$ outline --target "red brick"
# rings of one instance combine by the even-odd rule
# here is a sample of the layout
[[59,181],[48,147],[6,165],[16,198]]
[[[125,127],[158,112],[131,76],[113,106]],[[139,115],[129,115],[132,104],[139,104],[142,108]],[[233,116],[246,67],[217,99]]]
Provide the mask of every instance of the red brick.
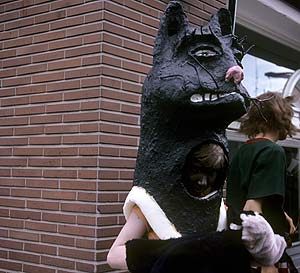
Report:
[[[4,60],[5,59],[12,57],[18,56],[16,54],[16,49],[12,49],[10,50],[2,50],[0,53],[0,58]],[[2,66],[3,64],[3,68],[11,66],[16,66],[14,65],[13,65],[11,60],[9,60],[5,62],[3,61]],[[22,63],[22,62],[26,62],[27,61],[28,63],[28,59],[21,58],[21,59],[14,58],[15,61],[16,59],[16,64],[17,66],[17,62]],[[1,35],[0,33],[0,37],[1,39]],[[5,64],[7,65],[4,65]]]
[[24,55],[33,54],[41,52],[48,51],[48,44],[35,44],[33,45],[27,46],[23,46],[17,49],[17,55],[19,56]]
[[42,24],[30,26],[25,28],[21,28],[19,31],[19,36],[34,35],[32,34],[44,33],[49,31],[50,29],[50,25],[47,23],[43,24]]
[[46,91],[46,85],[44,84],[36,84],[38,85],[33,85],[17,87],[16,90],[16,94],[18,95],[33,94],[42,93]]
[[42,198],[45,199],[63,200],[76,200],[76,192],[62,191],[56,192],[58,191],[54,191],[46,190],[48,191],[43,191]]
[[[4,129],[0,129],[0,136],[12,136],[13,134],[13,128],[2,128]],[[1,149],[0,152],[0,154],[3,155],[5,155],[1,153]]]
[[83,181],[79,180],[69,180],[71,181],[65,180],[61,180],[60,185],[61,189],[67,189],[87,191],[92,190],[96,190],[96,187],[97,185],[96,181],[87,180]]
[[112,44],[117,46],[122,47],[123,43],[123,39],[118,36],[119,35],[114,35],[110,33],[103,33],[103,41],[109,43],[107,44]]
[[21,20],[12,21],[12,22],[5,23],[4,28],[5,26],[5,31],[18,28],[19,29],[20,29],[25,26],[32,25],[34,24],[34,18],[25,18]]
[[1,218],[0,221],[0,225],[1,227],[14,228],[23,229],[24,227],[24,222],[23,220],[13,219],[7,219]]
[[134,171],[133,170],[129,171],[131,170],[124,170],[120,171],[120,179],[123,179],[132,180],[134,175]]
[[11,230],[10,233],[10,238],[19,239],[17,240],[34,241],[39,241],[39,234],[29,232],[25,231],[17,231]]
[[48,82],[52,81],[56,81],[63,80],[64,78],[64,72],[56,72],[52,73],[47,73],[43,74],[35,75],[32,76],[32,83]]
[[70,170],[64,169],[62,170],[58,169],[56,170],[44,170],[43,173],[44,177],[53,178],[76,178],[77,176],[77,170]]
[[4,97],[11,96],[15,95],[15,92],[16,88],[14,87],[10,88],[1,88],[0,97]]
[[[1,238],[0,243],[0,247],[5,248],[12,249],[16,249],[21,250],[23,249],[23,245],[24,243],[16,241],[14,241],[10,239],[5,239]],[[1,269],[1,265],[0,267]]]
[[13,169],[12,172],[12,176],[21,177],[41,177],[42,175],[42,170],[38,169],[31,169],[28,168],[24,169]]
[[11,218],[28,219],[37,220],[41,220],[41,212],[35,211],[26,210],[18,209],[10,209],[10,214]]
[[96,205],[92,204],[83,204],[65,203],[61,203],[61,210],[63,211],[74,212],[91,213],[95,213],[96,211]]
[[32,63],[43,62],[47,61],[60,59],[64,58],[64,51],[56,51],[54,52],[48,52],[43,54],[33,55],[32,58]]
[[11,196],[10,191],[8,188],[0,188],[0,195],[3,196]]
[[[73,156],[78,154],[78,149],[76,148],[70,148],[60,147],[58,148],[45,148],[44,151],[45,156]],[[71,126],[73,126],[72,124]]]
[[72,133],[78,133],[79,131],[79,125],[58,125],[56,126],[47,126],[45,129],[45,134],[55,134],[59,133],[60,134],[65,133],[63,134]]
[[107,98],[116,99],[120,101],[124,101],[138,103],[140,100],[140,96],[137,94],[133,94],[127,93],[123,91],[123,92],[116,91],[109,89],[104,88],[101,90],[102,96],[103,98]]
[[13,155],[18,156],[39,156],[43,155],[43,149],[41,148],[19,148],[17,147],[13,149]]
[[57,225],[55,224],[44,223],[40,222],[26,221],[25,224],[25,228],[31,230],[35,230],[45,232],[56,232],[57,230]]
[[15,78],[7,79],[2,80],[2,83],[3,87],[7,87],[14,86],[23,85],[31,83],[31,77],[19,77]]
[[101,57],[96,55],[94,56],[83,56],[82,60],[82,64],[83,66],[92,65],[99,64],[101,63],[100,58]]
[[58,228],[58,232],[64,234],[79,236],[88,237],[94,237],[95,235],[95,229],[93,228],[83,227],[77,226],[59,225]]
[[119,172],[114,170],[101,170],[99,174],[99,178],[102,179],[118,179],[119,177]]
[[2,99],[1,104],[2,108],[4,106],[10,106],[15,105],[13,106],[27,104],[29,103],[29,97],[12,97],[14,98]]
[[[0,145],[5,146],[12,146],[23,145],[27,145],[28,143],[28,138],[3,138],[5,139],[0,138]],[[26,124],[25,121],[24,123],[20,123],[22,124]],[[0,123],[1,125],[1,121]],[[2,125],[4,125],[3,123]]]
[[43,4],[45,5],[40,5],[29,7],[25,9],[20,10],[20,16],[23,17],[24,17],[37,14],[42,13],[49,11],[50,5],[48,4]]
[[47,65],[45,64],[36,64],[38,65],[33,65],[22,67],[17,69],[17,75],[21,75],[37,73],[43,72],[47,71]]
[[48,12],[46,13],[41,15],[35,16],[35,23],[37,24],[46,22],[51,21],[55,21],[66,17],[66,11],[64,10],[60,10],[52,12]]
[[78,69],[70,71],[65,72],[65,79],[67,80],[73,78],[80,78],[93,76],[102,74],[101,73],[102,69],[101,67],[96,67],[88,68],[86,67],[82,69]]
[[98,207],[98,211],[102,214],[120,213],[122,213],[123,204],[108,204],[104,205],[99,205]]
[[[75,47],[79,46],[83,44],[82,39],[81,37],[77,37],[73,38],[65,39],[57,41],[52,41],[54,42],[49,43],[49,50],[60,49],[62,48]],[[81,23],[83,23],[82,21]]]
[[[96,196],[96,194],[94,193],[79,192],[78,195],[78,196],[77,200],[82,201],[92,202],[96,202],[97,201]],[[80,218],[80,216],[78,216],[78,221]],[[82,221],[82,224],[84,224],[84,221]],[[85,218],[83,215],[82,218]],[[95,172],[96,174],[96,171]]]
[[56,21],[50,23],[50,29],[53,30],[60,29],[64,29],[65,35],[66,33],[65,29],[67,29],[69,27],[75,26],[79,25],[84,24],[84,16],[78,17],[72,17]]
[[110,44],[103,44],[103,45],[102,49],[104,53],[111,54],[112,54],[119,57],[129,59],[135,61],[140,61],[140,54],[132,50],[130,50],[112,45]]
[[126,7],[117,5],[111,2],[104,2],[105,11],[106,10],[108,10],[114,13],[124,16],[125,13],[126,15],[126,17],[130,18],[133,20],[137,21],[141,21],[141,15],[138,13],[131,10]]
[[54,269],[52,269],[46,266],[37,266],[25,264],[23,266],[23,272],[30,273],[41,273],[39,272],[48,273],[54,273],[57,271]]
[[[43,222],[44,221],[53,222],[64,223],[75,224],[76,222],[76,216],[72,215],[64,214],[58,213],[60,214],[52,213],[47,213],[43,212],[42,215]],[[63,194],[60,195],[61,197]],[[44,191],[45,193],[47,192],[45,191]],[[47,197],[47,196],[45,197],[46,199]],[[44,194],[42,195],[44,196]],[[58,196],[59,198],[59,194]],[[57,199],[56,197],[55,199]],[[66,199],[65,197],[64,199]]]
[[0,176],[0,186],[18,187],[24,187],[25,185],[25,179],[11,178],[1,178]]
[[61,0],[62,1],[58,1],[51,3],[51,10],[54,10],[64,8],[68,8],[72,6],[84,3],[84,0],[74,0],[70,2]]
[[88,45],[90,46],[86,46],[73,49],[67,50],[66,51],[66,58],[78,56],[87,55],[87,54],[100,53],[100,45]]
[[96,135],[82,135],[84,136],[79,135],[75,135],[73,136],[64,136],[63,139],[63,144],[94,144],[98,143],[98,136]]
[[[74,79],[70,81],[57,82],[53,83],[51,83],[47,84],[47,91],[49,92],[63,90],[77,89],[80,88],[80,80],[76,80]],[[64,96],[67,96],[67,94],[64,94]]]
[[41,179],[26,179],[26,185],[27,187],[38,188],[58,188],[58,182],[57,180]]
[[[59,203],[55,202],[43,201],[33,200],[35,201],[28,200],[27,203],[27,208],[45,210],[58,210],[59,208]],[[49,225],[49,230],[55,231],[56,227],[55,225]],[[39,227],[38,224],[38,223],[32,223],[31,226],[34,227],[36,226],[37,231]],[[39,223],[42,224],[44,223]],[[41,230],[43,230],[42,228]]]
[[122,123],[136,125],[138,125],[139,118],[138,116],[128,115],[120,113],[104,112],[103,110],[100,114],[100,119],[104,121],[106,121]]
[[98,272],[96,268],[94,267],[97,267],[93,264],[88,263],[76,262],[76,269],[80,271],[87,272]]
[[85,5],[81,5],[73,8],[69,8],[67,12],[67,16],[72,16],[84,13],[96,12],[95,11],[103,9],[103,2],[99,1],[101,2],[96,1],[98,2],[93,2]]
[[117,217],[115,216],[110,216],[102,215],[101,218],[98,219],[97,225],[100,226],[105,226],[114,225],[118,224]]
[[62,94],[58,93],[52,94],[51,93],[49,94],[35,95],[30,97],[30,102],[33,103],[37,103],[52,102],[61,101],[62,99]]
[[65,257],[74,258],[93,261],[95,259],[94,254],[94,252],[88,251],[79,250],[75,249],[59,248],[59,250],[58,255],[61,256]]
[[56,255],[57,252],[56,247],[49,246],[45,245],[41,245],[25,243],[25,245],[24,249],[28,251],[41,253],[46,254],[52,255]]
[[67,237],[54,235],[48,234],[41,234],[41,240],[42,242],[51,244],[60,245],[75,246],[75,239],[72,237]]
[[103,30],[108,32],[112,33],[121,37],[126,37],[124,38],[132,39],[138,41],[140,40],[140,34],[137,32],[131,31],[126,27],[117,26],[109,22],[105,21],[103,24]]
[[100,132],[113,133],[119,134],[121,131],[121,126],[116,124],[106,123],[105,124],[104,122],[100,124]]
[[28,115],[41,114],[45,113],[45,106],[31,106],[27,107],[24,107],[15,109],[15,115]]
[[67,167],[97,167],[97,159],[95,158],[64,158],[66,159],[62,159],[62,166]]
[[43,126],[33,127],[27,127],[29,126],[25,127],[15,128],[14,133],[16,135],[30,135],[43,134],[44,132],[44,128]]
[[61,60],[56,62],[52,62],[48,64],[48,70],[54,70],[70,68],[80,67],[81,65],[81,59],[77,58],[79,59]]
[[10,69],[6,69],[2,71],[1,72],[0,78],[7,78],[16,76],[17,72],[16,74],[16,69],[14,68]]
[[99,130],[99,124],[95,123],[97,124],[93,123],[88,123],[90,124],[80,124],[80,132],[85,132],[83,133],[92,132],[98,132]]
[[41,198],[41,191],[39,190],[23,189],[11,189],[11,196],[20,197],[38,198]]
[[27,253],[16,252],[14,251],[10,251],[9,254],[9,258],[12,260],[18,260],[31,263],[39,263],[40,258],[39,256]]
[[121,134],[135,136],[139,136],[140,134],[140,128],[138,127],[133,127],[133,126],[131,127],[127,125],[123,126],[121,126]]
[[[34,35],[33,38],[33,43],[38,43],[48,41],[54,40],[58,40],[64,38],[65,36],[65,31],[61,30],[57,31],[51,31],[44,34]],[[51,42],[49,45],[49,48],[51,48]]]
[[[44,116],[34,116],[30,117],[30,124],[32,125],[39,124],[43,124],[58,123],[62,122],[62,116],[60,115],[46,115]],[[44,139],[47,141],[49,141],[49,144],[59,143],[59,137],[42,137],[38,138],[38,137],[35,139],[40,139],[40,140]],[[31,140],[33,140],[32,138]]]
[[100,82],[100,78],[98,77],[96,78],[92,78],[82,79],[81,83],[81,87],[84,88],[99,86],[101,85]]
[[132,182],[100,182],[99,185],[99,190],[104,190],[102,191],[109,190],[116,190],[118,191],[127,190],[127,191],[131,189],[132,187]]
[[15,11],[13,12],[5,13],[1,15],[1,20],[2,22],[9,21],[15,19],[17,19],[19,16],[19,11]]
[[68,259],[63,259],[59,257],[55,257],[43,256],[41,258],[41,263],[47,265],[53,266],[61,268],[64,268],[75,269],[75,261],[67,260]]
[[11,262],[7,260],[4,261],[0,260],[0,268],[3,269],[12,270],[16,272],[21,272],[22,270],[22,263],[14,262],[16,261]]
[[[84,36],[83,39],[83,44],[93,44],[102,42],[102,38],[101,33],[92,33],[92,34]],[[95,16],[101,16],[101,14],[95,14]],[[93,16],[93,14],[90,15]],[[86,19],[87,21],[87,18]]]
[[0,200],[0,205],[4,207],[14,207],[25,208],[25,200],[17,199],[13,199],[5,198],[1,197]]
[[[65,93],[64,96],[64,100],[76,100],[81,99],[98,98],[100,95],[100,90],[98,89],[86,89],[88,90],[84,90],[84,92],[77,92],[79,91]],[[90,79],[86,80],[90,86],[91,84],[100,85],[100,81],[98,77],[95,81]],[[83,79],[82,82],[84,81]],[[91,82],[92,80],[92,84]]]
[[95,170],[79,170],[78,173],[78,178],[83,179],[96,179],[97,177],[97,171]]
[[138,139],[133,137],[128,136],[124,136],[120,135],[121,136],[111,135],[100,135],[100,143],[111,144],[125,145],[136,146],[138,145]]
[[43,136],[41,137],[30,137],[29,142],[30,145],[48,145],[57,144],[61,144],[61,137],[59,136],[49,136],[45,137]]
[[28,161],[28,166],[33,167],[57,167],[61,166],[61,160],[56,158],[29,158]]
[[[12,153],[12,148],[0,148],[0,152],[1,156],[12,156],[13,152]],[[0,135],[2,134],[0,130]],[[1,177],[0,179],[1,181]]]

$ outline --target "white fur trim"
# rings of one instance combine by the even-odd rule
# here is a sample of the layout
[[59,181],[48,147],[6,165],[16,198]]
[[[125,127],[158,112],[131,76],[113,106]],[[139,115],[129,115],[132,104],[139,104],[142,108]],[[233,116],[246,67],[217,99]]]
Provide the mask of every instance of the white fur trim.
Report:
[[225,206],[223,198],[222,197],[221,202],[219,214],[219,218],[218,222],[217,231],[219,231],[226,230],[227,228],[227,215]]
[[129,193],[125,201],[123,209],[124,214],[126,219],[128,218],[134,205],[138,206],[144,215],[152,229],[157,234],[160,239],[164,239],[175,238],[181,237],[181,234],[177,231],[175,227],[169,220],[163,211],[152,196],[149,195],[144,188],[134,186]]
[[[177,231],[175,227],[170,221],[165,214],[153,197],[147,193],[145,189],[141,187],[134,186],[129,193],[126,199],[123,207],[123,211],[126,219],[128,219],[133,207],[136,205],[138,206],[144,215],[152,229],[157,234],[160,239],[164,239],[175,238],[181,237],[181,234]],[[218,224],[217,231],[221,231],[227,228],[227,222],[226,211],[224,203],[222,198],[219,214],[219,219]]]

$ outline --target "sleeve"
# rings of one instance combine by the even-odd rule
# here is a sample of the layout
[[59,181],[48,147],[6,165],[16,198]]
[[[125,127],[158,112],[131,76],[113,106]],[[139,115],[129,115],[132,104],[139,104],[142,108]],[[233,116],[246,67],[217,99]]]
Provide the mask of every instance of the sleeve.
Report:
[[274,195],[279,195],[284,197],[285,193],[286,161],[284,152],[280,146],[269,147],[261,151],[253,166],[254,166],[252,172],[248,189],[247,198],[248,199],[262,198]]

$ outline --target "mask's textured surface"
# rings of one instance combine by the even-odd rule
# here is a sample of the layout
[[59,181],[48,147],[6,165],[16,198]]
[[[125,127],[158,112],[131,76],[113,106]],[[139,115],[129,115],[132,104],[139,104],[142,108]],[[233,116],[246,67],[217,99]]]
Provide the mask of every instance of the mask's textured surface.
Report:
[[[153,196],[170,220],[181,234],[198,233],[216,230],[218,219],[221,196],[221,185],[218,186],[218,194],[207,200],[200,200],[187,194],[182,183],[182,170],[188,153],[198,145],[208,142],[218,143],[228,155],[227,140],[225,134],[225,128],[233,121],[243,115],[246,111],[247,104],[243,98],[247,96],[247,92],[242,85],[237,85],[232,82],[225,82],[225,75],[228,68],[239,63],[239,59],[243,56],[243,51],[236,38],[231,32],[231,25],[229,12],[223,8],[213,16],[207,26],[194,28],[190,26],[181,6],[177,1],[171,1],[162,17],[155,45],[153,67],[146,79],[143,86],[140,143],[134,179],[134,185],[142,187]],[[226,176],[223,172],[222,184]]]

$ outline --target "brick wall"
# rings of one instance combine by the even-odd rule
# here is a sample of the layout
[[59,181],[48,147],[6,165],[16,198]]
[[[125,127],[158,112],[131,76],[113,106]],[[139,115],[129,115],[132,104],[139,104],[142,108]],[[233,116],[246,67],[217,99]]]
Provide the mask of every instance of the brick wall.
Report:
[[[0,192],[0,272],[58,273],[75,272],[101,272],[112,271],[105,262],[107,252],[124,221],[122,205],[128,191],[131,187],[139,136],[139,115],[142,83],[151,66],[153,44],[160,18],[168,0],[115,0],[111,1],[67,0],[0,0]],[[187,0],[182,2],[192,24],[203,25],[217,8],[224,7],[226,0]]]

